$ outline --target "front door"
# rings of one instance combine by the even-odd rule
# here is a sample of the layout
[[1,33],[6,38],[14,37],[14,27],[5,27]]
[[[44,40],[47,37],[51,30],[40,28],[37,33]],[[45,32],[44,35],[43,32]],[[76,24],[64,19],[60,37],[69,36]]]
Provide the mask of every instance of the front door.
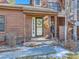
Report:
[[43,18],[41,17],[33,17],[32,20],[32,37],[39,37],[43,35]]
[[36,19],[36,36],[42,36],[43,34],[43,19],[38,17]]

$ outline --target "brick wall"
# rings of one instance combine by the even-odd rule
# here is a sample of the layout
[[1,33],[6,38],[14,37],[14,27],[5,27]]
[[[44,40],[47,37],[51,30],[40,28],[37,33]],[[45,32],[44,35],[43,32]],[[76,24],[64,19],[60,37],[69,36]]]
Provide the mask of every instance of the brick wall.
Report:
[[25,27],[26,31],[25,29],[26,32],[26,36],[28,37],[31,37],[32,35],[32,16],[28,16],[26,13],[26,18],[25,25],[26,23]]
[[4,15],[5,17],[6,22],[5,27],[5,32],[9,33],[10,32],[15,33],[19,36],[23,36],[24,34],[24,27],[23,29],[24,25],[24,16],[21,12],[17,11],[13,11],[12,9],[12,11],[8,10],[0,10],[0,15]]

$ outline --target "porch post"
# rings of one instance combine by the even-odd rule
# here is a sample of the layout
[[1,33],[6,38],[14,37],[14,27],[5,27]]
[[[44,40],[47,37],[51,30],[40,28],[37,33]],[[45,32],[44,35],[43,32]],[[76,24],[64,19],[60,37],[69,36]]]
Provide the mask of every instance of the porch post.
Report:
[[24,13],[24,44],[26,41],[26,27],[25,29],[26,25],[26,15]]
[[74,38],[76,42],[77,40],[77,26],[75,24],[74,29]]
[[67,17],[65,17],[65,44],[67,42],[67,38],[68,30],[68,24]]
[[57,39],[57,16],[54,16],[55,20],[55,39]]
[[68,35],[67,37],[68,31],[68,22],[69,18],[68,20],[69,14],[69,8],[68,3],[69,5],[68,0],[65,0],[65,42],[64,40],[65,44],[67,41]]

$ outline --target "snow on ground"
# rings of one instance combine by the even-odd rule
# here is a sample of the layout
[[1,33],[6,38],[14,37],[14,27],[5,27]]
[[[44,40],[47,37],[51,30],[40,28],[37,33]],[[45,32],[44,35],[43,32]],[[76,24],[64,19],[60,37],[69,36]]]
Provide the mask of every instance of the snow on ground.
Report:
[[[53,46],[55,47],[51,46],[47,45],[48,46],[44,45],[46,46],[36,47],[37,48],[31,47],[17,47],[22,49],[21,50],[13,51],[8,52],[0,53],[0,59],[15,59],[19,57],[27,56],[40,55],[47,55],[48,54],[50,56],[49,54],[51,53],[52,58],[54,56],[52,55],[57,56],[61,56],[66,54],[67,53],[68,53],[70,52],[65,49],[60,47]],[[65,52],[66,53],[64,53],[64,52]]]

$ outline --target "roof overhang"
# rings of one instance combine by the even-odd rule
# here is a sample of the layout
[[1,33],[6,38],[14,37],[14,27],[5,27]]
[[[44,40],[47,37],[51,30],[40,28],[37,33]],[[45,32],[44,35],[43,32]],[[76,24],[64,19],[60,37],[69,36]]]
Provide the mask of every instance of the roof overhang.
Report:
[[0,4],[0,9],[4,9],[15,10],[20,10],[24,12],[22,13],[33,14],[39,14],[52,15],[57,15],[58,13],[54,11],[53,10],[48,8],[36,7],[23,5],[16,5],[4,4]]
[[7,10],[5,9],[14,10],[22,10],[22,6],[17,5],[19,6],[15,5],[5,4],[0,4],[0,9],[3,9]]

